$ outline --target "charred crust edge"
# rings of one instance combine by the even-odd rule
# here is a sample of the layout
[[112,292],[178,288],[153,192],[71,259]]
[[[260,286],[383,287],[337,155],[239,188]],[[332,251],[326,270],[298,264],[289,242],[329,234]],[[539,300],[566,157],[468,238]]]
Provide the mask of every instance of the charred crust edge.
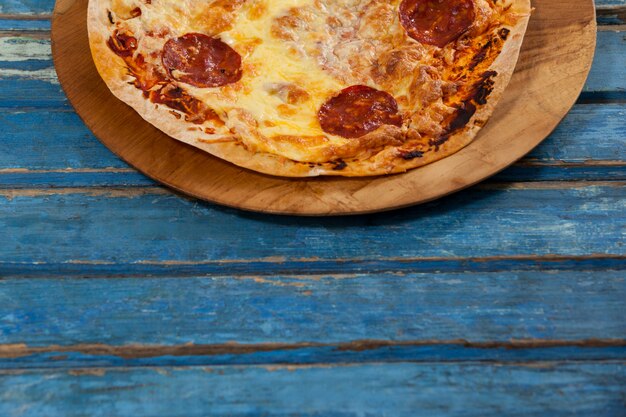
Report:
[[499,74],[495,71],[491,70],[483,73],[478,82],[474,84],[468,95],[468,99],[456,105],[457,109],[452,116],[444,133],[438,138],[430,141],[430,145],[437,148],[448,140],[452,135],[460,130],[464,129],[476,112],[478,107],[487,103],[487,99],[493,90],[495,85],[494,78]]
[[344,170],[348,166],[346,162],[342,160],[338,160],[336,161],[332,161],[331,164],[335,166],[331,169],[334,171],[339,171]]
[[422,158],[424,154],[424,152],[418,150],[414,150],[403,154],[401,155],[403,159],[408,161],[411,160],[418,158]]
[[474,56],[469,66],[469,71],[473,70],[484,61],[487,57],[488,53],[491,48],[493,44],[493,40],[489,39],[481,48],[479,52]]

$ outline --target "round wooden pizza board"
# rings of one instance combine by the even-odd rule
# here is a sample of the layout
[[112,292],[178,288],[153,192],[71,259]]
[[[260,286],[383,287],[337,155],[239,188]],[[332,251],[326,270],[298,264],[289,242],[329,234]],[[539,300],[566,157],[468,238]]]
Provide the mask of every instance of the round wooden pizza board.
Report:
[[134,111],[111,94],[97,72],[92,60],[88,43],[86,21],[87,0],[57,0],[52,25],[52,52],[59,80],[76,111],[92,131],[109,149],[146,175],[183,193],[205,200],[242,209],[271,213],[305,215],[332,215],[367,213],[398,208],[430,201],[473,185],[509,166],[536,146],[553,130],[575,102],[584,84],[592,62],[596,39],[595,7],[592,0],[533,0],[534,10],[522,49],[520,59],[511,82],[491,119],[473,143],[457,153],[437,162],[404,174],[369,178],[330,178],[292,179],[268,176],[237,167],[169,137],[146,122]]

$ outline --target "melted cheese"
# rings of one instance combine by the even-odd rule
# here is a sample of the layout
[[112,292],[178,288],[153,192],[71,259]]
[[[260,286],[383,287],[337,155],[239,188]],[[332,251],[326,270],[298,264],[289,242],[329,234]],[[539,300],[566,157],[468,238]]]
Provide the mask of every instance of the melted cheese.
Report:
[[[310,5],[314,0],[270,0],[265,2],[265,12],[258,16],[250,11],[257,8],[247,5],[237,17],[234,28],[220,35],[222,39],[236,49],[241,45],[256,41],[258,44],[250,54],[242,54],[244,63],[244,75],[241,81],[246,88],[237,96],[236,106],[247,110],[259,123],[259,132],[265,136],[286,135],[314,136],[324,134],[317,120],[317,112],[324,101],[343,88],[341,83],[322,70],[316,61],[272,35],[271,29],[275,19],[287,12],[292,8]],[[307,92],[310,98],[294,104],[287,103],[276,91],[281,85],[294,86]],[[226,107],[228,103],[218,103]],[[268,127],[265,122],[270,122]]]
[[115,13],[116,17],[123,19],[128,19],[132,17],[132,10],[136,9],[138,6],[134,0],[112,0],[111,5],[111,12]]
[[[364,84],[387,91],[396,97],[401,111],[408,111],[411,124],[422,133],[436,133],[442,118],[453,110],[442,103],[442,88],[449,88],[432,63],[434,48],[408,40],[398,21],[397,6],[400,1],[338,0],[153,0],[147,5],[144,0],[112,0],[113,13],[127,16],[134,7],[141,7],[142,15],[126,23],[133,32],[146,34],[140,41],[140,49],[160,51],[167,39],[197,32],[221,38],[242,56],[243,76],[240,82],[217,88],[198,88],[188,85],[181,86],[192,95],[208,104],[227,124],[213,136],[217,138],[235,133],[250,149],[277,154],[299,161],[327,161],[338,148],[355,143],[343,138],[326,134],[320,127],[317,114],[323,103],[343,89],[353,84]],[[480,18],[477,22],[478,27],[491,19],[489,3],[485,0],[476,0]],[[160,55],[155,53],[147,60],[160,67]],[[163,34],[154,37],[150,33]]]
[[[137,30],[158,32],[165,28],[169,31],[168,38],[194,32],[207,33],[221,39],[242,55],[243,77],[239,83],[218,88],[198,88],[185,84],[184,89],[194,96],[209,104],[226,123],[226,127],[246,140],[247,145],[261,151],[281,154],[289,158],[301,160],[309,158],[311,149],[317,145],[341,144],[345,139],[324,134],[319,124],[317,113],[323,102],[347,86],[321,68],[317,60],[296,42],[287,42],[271,32],[277,20],[292,13],[294,9],[308,10],[312,25],[322,28],[324,16],[318,13],[311,13],[315,0],[256,0],[238,4],[236,0],[216,0],[211,2],[192,0],[152,0],[152,5],[142,7],[143,14],[136,23],[128,22]],[[156,40],[149,38],[142,41],[149,50],[159,50],[166,39]],[[285,90],[305,91],[306,96],[291,101]],[[137,4],[140,0],[124,0],[124,9]],[[271,140],[283,137],[298,137],[298,144],[288,140]],[[242,112],[246,115],[243,120],[253,120],[253,126],[245,126],[242,122]],[[310,146],[302,146],[302,138],[311,138]],[[326,137],[321,143],[319,137]],[[216,18],[222,19],[216,24]]]

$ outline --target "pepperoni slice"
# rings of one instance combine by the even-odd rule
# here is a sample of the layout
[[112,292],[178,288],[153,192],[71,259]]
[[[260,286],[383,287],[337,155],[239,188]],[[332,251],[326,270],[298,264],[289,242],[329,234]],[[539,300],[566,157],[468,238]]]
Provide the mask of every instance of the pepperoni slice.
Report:
[[400,22],[410,37],[422,43],[443,47],[466,32],[473,23],[475,18],[475,14],[473,0],[403,0],[400,6],[399,13]]
[[328,133],[348,138],[357,138],[375,130],[383,125],[402,126],[402,118],[398,113],[398,106],[396,100],[389,94],[364,85],[355,85],[345,89],[322,105],[318,113],[318,119],[323,130]]
[[180,37],[171,39],[165,44],[162,55],[162,61],[170,77],[178,81],[184,82],[200,88],[218,87],[237,82],[242,78],[241,56],[228,45],[219,39],[213,38],[203,34],[195,33],[190,33]]

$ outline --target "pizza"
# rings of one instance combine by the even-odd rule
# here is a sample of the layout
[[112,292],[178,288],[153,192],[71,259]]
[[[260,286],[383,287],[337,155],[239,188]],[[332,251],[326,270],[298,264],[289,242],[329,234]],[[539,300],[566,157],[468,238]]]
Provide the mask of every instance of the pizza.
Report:
[[136,110],[145,120],[172,137],[242,167],[272,175],[299,177],[326,175],[365,176],[399,173],[449,156],[471,142],[490,117],[512,75],[531,12],[530,0],[89,0],[88,25],[90,48],[98,71],[113,94]]

